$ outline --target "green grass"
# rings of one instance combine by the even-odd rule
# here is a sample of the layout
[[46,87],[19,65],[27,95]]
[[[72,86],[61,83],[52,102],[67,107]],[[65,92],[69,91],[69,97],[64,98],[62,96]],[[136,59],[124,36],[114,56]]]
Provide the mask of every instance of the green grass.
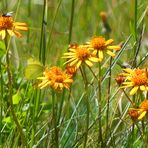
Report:
[[[134,123],[128,114],[128,110],[132,105],[129,100],[129,97],[138,107],[142,100],[148,99],[148,92],[138,94],[133,97],[129,95],[129,89],[122,91],[116,83],[115,79],[117,75],[122,72],[125,65],[135,68],[148,68],[148,36],[148,26],[147,13],[148,11],[147,0],[109,0],[104,0],[100,1],[96,0],[43,0],[38,3],[32,0],[27,1],[19,0],[0,0],[0,6],[1,14],[12,11],[14,19],[19,22],[26,22],[29,28],[29,32],[22,32],[23,36],[22,38],[13,37],[0,41],[0,148],[11,147],[31,147],[29,148],[42,147],[96,147],[147,147],[148,142],[148,120],[147,116],[141,121],[135,121]],[[74,82],[69,90],[65,89],[60,92],[55,91],[48,87],[42,90],[36,87],[39,81],[35,78],[42,74],[44,67],[58,66],[64,69],[64,65],[65,60],[61,58],[65,52],[67,52],[69,43],[74,43],[83,44],[94,36],[103,36],[107,38],[113,38],[116,46],[119,42],[122,46],[121,50],[116,53],[116,57],[111,59],[109,56],[105,55],[103,62],[94,64],[92,69],[84,65],[78,71],[74,78]],[[100,11],[106,11],[108,15],[107,20],[112,32],[104,33],[102,21],[99,15]]]

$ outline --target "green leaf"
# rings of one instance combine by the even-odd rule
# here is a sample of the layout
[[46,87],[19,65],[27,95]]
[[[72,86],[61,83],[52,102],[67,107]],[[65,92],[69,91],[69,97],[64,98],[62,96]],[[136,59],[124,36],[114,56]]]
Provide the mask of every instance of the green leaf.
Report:
[[41,63],[35,60],[31,59],[30,60],[29,58],[28,63],[25,69],[25,76],[26,78],[32,80],[30,79],[35,79],[43,73],[44,67],[45,66],[41,65]]
[[5,50],[6,48],[4,42],[0,41],[0,49]]
[[5,50],[6,48],[4,42],[0,41],[0,57],[4,55],[5,54]]
[[8,117],[4,117],[2,121],[4,123],[11,123],[11,119],[9,115]]
[[21,95],[20,97],[19,93],[16,93],[16,94],[12,96],[13,104],[18,104],[21,99]]

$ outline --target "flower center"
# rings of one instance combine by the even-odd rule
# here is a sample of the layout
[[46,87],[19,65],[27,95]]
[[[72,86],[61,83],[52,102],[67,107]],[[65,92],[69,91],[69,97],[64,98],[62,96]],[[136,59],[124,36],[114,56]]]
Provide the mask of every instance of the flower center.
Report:
[[55,82],[62,83],[63,83],[64,77],[61,75],[59,75],[55,77]]
[[87,48],[82,48],[78,47],[76,53],[78,58],[83,61],[83,60],[87,59],[90,55],[90,53]]
[[7,29],[12,29],[13,25],[13,21],[12,17],[5,17],[1,16],[0,19],[0,30]]
[[146,72],[142,70],[138,69],[136,71],[135,69],[133,76],[132,75],[132,80],[134,83],[134,84],[139,86],[142,85],[146,85],[147,87],[148,83],[148,78]]
[[102,50],[106,48],[105,43],[105,38],[101,37],[96,37],[92,39],[91,42],[92,47],[98,50]]

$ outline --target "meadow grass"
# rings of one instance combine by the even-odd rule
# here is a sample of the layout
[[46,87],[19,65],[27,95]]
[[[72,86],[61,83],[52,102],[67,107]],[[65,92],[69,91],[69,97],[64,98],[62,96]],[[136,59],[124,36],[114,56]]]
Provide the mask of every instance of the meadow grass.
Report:
[[[0,40],[0,148],[11,147],[27,147],[34,148],[59,147],[63,148],[78,147],[135,147],[147,147],[148,143],[148,118],[147,114],[148,110],[148,32],[148,5],[147,0],[104,0],[100,1],[96,0],[30,0],[26,1],[20,0],[0,0],[0,7],[1,12],[0,23],[0,36],[3,23],[2,17],[7,17],[2,14],[13,11],[12,16],[15,22],[25,22],[28,27],[28,32],[21,32],[22,36],[21,38],[6,33],[6,37]],[[115,54],[114,58],[107,54],[103,46],[104,57],[101,59],[96,53],[95,57],[100,61],[94,63],[91,67],[89,56],[95,56],[91,52],[96,50],[92,45],[93,42],[87,43],[99,36],[103,36],[106,40],[114,39],[115,48],[121,48],[109,54]],[[77,58],[78,55],[84,54],[80,65],[77,63],[73,64],[68,60],[72,58]],[[71,63],[71,66],[77,66],[68,70],[74,75],[68,74],[65,62]],[[70,53],[70,49],[78,54]],[[46,81],[50,83],[45,88]],[[73,57],[66,58],[67,54]],[[61,82],[58,86],[56,81]],[[127,86],[131,80],[130,87]],[[98,48],[97,53],[101,50]],[[124,70],[129,67],[128,71]]]

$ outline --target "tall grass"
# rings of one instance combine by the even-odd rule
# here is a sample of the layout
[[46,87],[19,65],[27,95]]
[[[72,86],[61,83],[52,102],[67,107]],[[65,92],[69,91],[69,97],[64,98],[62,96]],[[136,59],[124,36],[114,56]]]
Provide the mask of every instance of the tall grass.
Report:
[[[13,11],[14,20],[27,23],[29,28],[29,32],[23,34],[22,38],[10,37],[8,35],[5,39],[0,41],[0,147],[34,147],[122,147],[147,147],[148,134],[147,115],[141,120],[132,120],[128,113],[129,108],[138,108],[141,102],[148,99],[148,90],[133,96],[129,95],[130,89],[121,89],[115,80],[118,74],[122,72],[124,68],[128,67],[133,68],[148,68],[147,28],[148,22],[146,18],[148,9],[146,0],[141,1],[133,0],[129,1],[115,0],[110,1],[104,0],[100,2],[97,0],[90,1],[62,0],[14,1],[3,0],[0,3],[1,13]],[[69,50],[69,44],[82,44],[88,42],[94,36],[102,36],[108,39],[113,38],[116,44],[119,43],[121,47],[114,58],[110,57],[105,54],[102,62],[95,63],[92,67],[82,64],[76,74],[73,78],[73,82],[69,89],[64,89],[61,91],[57,91],[49,87],[41,90],[38,86],[39,82],[36,78],[42,75],[44,71],[47,67],[58,66],[65,70],[64,61],[62,58],[63,54]],[[108,15],[106,25],[102,20],[99,13],[104,10]]]

